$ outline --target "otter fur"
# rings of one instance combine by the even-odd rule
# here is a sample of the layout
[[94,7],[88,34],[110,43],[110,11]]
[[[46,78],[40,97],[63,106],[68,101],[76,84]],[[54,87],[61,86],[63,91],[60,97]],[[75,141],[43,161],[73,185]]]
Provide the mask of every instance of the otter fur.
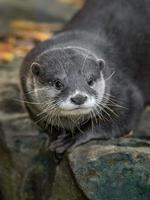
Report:
[[133,130],[137,127],[142,112],[144,108],[150,101],[150,28],[149,24],[150,20],[150,1],[146,0],[87,0],[84,5],[64,28],[51,39],[38,44],[26,57],[22,65],[20,74],[22,91],[26,107],[31,117],[41,128],[47,132],[50,138],[50,149],[57,154],[63,154],[68,148],[77,146],[94,139],[109,139],[123,136]]

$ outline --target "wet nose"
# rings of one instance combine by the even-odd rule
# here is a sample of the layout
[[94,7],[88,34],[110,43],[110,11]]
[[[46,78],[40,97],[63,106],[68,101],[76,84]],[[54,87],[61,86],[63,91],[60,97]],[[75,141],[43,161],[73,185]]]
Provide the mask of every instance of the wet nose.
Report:
[[81,105],[84,104],[87,99],[87,96],[77,95],[76,96],[71,98],[71,102],[77,105]]

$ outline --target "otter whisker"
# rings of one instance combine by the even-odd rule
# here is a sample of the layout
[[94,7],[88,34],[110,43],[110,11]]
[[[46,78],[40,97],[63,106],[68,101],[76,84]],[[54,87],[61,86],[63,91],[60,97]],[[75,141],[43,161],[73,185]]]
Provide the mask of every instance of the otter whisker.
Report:
[[[69,116],[70,120],[74,123],[72,124],[75,124],[77,129],[78,129],[81,134],[85,134],[84,133],[80,128],[78,124],[78,122],[81,118],[81,116],[80,116],[75,120],[73,119],[71,115]],[[71,130],[72,132],[73,135],[73,130]],[[83,115],[83,117],[84,117],[84,116]]]
[[103,99],[108,101],[108,102],[113,104],[114,105],[118,105],[116,106],[121,107],[125,109],[129,109],[123,105],[120,105],[124,102],[122,102],[117,99],[113,97],[110,96],[112,95],[108,96],[110,95],[106,96],[104,95]]
[[100,120],[105,120],[103,121],[107,120],[108,120],[108,119],[104,117],[102,113],[103,109],[101,106],[102,105],[98,105],[100,104],[96,101],[96,107],[95,112],[96,112],[98,117],[99,117]]
[[13,99],[13,100],[21,103],[34,104],[34,105],[39,104],[44,104],[40,102],[36,102],[30,101],[32,102],[21,99]]
[[53,111],[53,121],[54,123],[58,123],[58,119],[57,121],[58,117],[57,114],[58,116],[58,111],[59,110],[55,109]]
[[59,116],[59,112],[61,112],[57,109],[57,105],[61,102],[58,102],[54,104],[47,107],[46,109],[47,111],[46,112],[50,111],[49,118],[48,119],[48,123],[55,124],[53,123],[58,123],[58,120],[60,124],[61,122]]
[[95,114],[94,110],[91,111],[91,112],[95,121],[95,123],[99,122],[97,120],[97,118]]
[[108,81],[109,80],[114,76],[115,72],[116,71],[113,71],[110,76],[109,76],[105,79],[103,80]]
[[46,112],[50,109],[46,107],[46,108],[41,111],[41,112],[35,115],[38,117],[44,114],[44,113],[48,113]]
[[54,108],[51,108],[48,120],[48,124],[49,123],[53,125],[55,123],[56,119],[55,119],[57,115],[56,116],[57,112],[56,114],[57,111],[56,106],[56,102],[54,106],[52,107]]
[[92,113],[90,113],[91,125],[92,131],[92,135],[94,132],[93,133],[94,130],[94,125],[93,120]]
[[119,117],[117,113],[112,110],[109,106],[105,106],[105,109],[109,110],[109,111],[117,117]]
[[[64,127],[60,117],[60,110],[58,108],[57,112],[57,116],[60,124],[63,129]],[[57,105],[61,105],[59,104],[64,101],[60,100],[59,100]]]
[[116,100],[117,100],[116,96],[113,95],[109,93],[105,93],[105,96],[111,97],[115,99]]
[[[51,120],[50,118],[52,124],[58,123],[57,124],[61,125],[61,122],[59,118],[59,112],[60,112],[57,108],[55,103],[55,106],[52,110],[52,112],[50,112],[50,116]],[[57,104],[58,104],[58,103],[57,102]]]
[[104,118],[103,117],[100,109],[99,111],[96,109],[95,109],[94,108],[94,112],[97,119],[97,116],[100,121]]
[[45,120],[46,119],[48,114],[47,115],[43,117],[36,121],[35,120],[35,124],[37,124],[43,120]]
[[112,120],[112,117],[110,113],[106,111],[106,106],[102,104],[102,101],[100,105],[98,105],[98,109],[99,107],[109,118],[110,119]]
[[[50,103],[51,107],[49,107],[47,106],[49,102],[45,103],[47,102],[43,103],[43,107],[45,107],[41,112],[36,115],[37,117],[47,112],[49,108],[50,109],[51,108],[52,110],[53,105],[51,104]],[[52,103],[52,102],[51,101],[51,103]]]
[[109,98],[104,96],[103,98],[106,100],[108,100],[108,103],[107,104],[111,103],[109,104],[112,105],[114,107],[123,108],[124,109],[128,109],[128,108],[124,106],[119,104],[117,101],[115,103],[115,99],[114,101],[111,97]]
[[82,135],[83,134],[85,133],[80,129],[79,125],[76,125],[76,127]]
[[49,124],[48,121],[49,115],[47,113],[47,116],[45,126],[45,130],[47,128]]
[[[119,115],[107,105],[103,105],[101,104],[103,108],[103,110],[105,113],[109,113],[110,118],[113,119],[112,117],[119,117]],[[112,114],[113,114],[113,115],[112,116]]]
[[[44,117],[39,119],[38,121],[36,121],[36,123],[39,123],[41,120],[45,120],[46,119],[46,124],[45,124],[45,128],[47,128],[48,127],[48,118],[49,118],[49,113],[47,113],[47,108],[44,109],[44,111],[41,112],[41,113],[37,114],[37,116],[36,117],[38,118],[38,117],[40,117],[41,115],[44,114]],[[46,118],[47,118],[47,119]]]
[[[129,109],[123,105],[120,105],[124,102],[119,101],[116,97],[110,94],[106,93],[105,93],[103,97],[103,103],[105,103],[109,105],[109,106],[121,108],[125,109]],[[105,101],[107,102],[104,102]]]
[[41,87],[43,88],[39,88],[32,90],[30,90],[29,92],[23,93],[26,94],[30,94],[41,91],[43,91],[48,87]]

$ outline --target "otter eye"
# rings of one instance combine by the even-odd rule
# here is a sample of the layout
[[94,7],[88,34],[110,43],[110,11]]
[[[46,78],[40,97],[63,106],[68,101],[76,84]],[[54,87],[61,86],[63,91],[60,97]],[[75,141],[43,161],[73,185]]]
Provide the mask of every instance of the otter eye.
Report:
[[40,73],[40,65],[37,63],[33,63],[31,66],[32,73],[36,76],[38,76]]
[[95,82],[95,81],[94,77],[90,77],[87,81],[88,85],[93,86]]
[[64,87],[64,86],[60,80],[55,80],[53,84],[56,89],[58,90],[62,90]]

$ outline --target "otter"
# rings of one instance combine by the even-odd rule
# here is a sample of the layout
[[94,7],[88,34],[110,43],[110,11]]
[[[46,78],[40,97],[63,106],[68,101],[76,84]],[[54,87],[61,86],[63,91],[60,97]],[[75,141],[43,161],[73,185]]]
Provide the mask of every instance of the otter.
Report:
[[26,57],[23,62],[20,73],[22,92],[25,105],[32,119],[49,135],[50,141],[50,150],[58,155],[62,155],[67,149],[75,147],[91,140],[104,139],[104,140],[121,137],[136,129],[140,119],[141,114],[144,108],[150,101],[150,28],[149,24],[150,20],[150,1],[144,0],[86,0],[84,5],[66,25],[62,30],[55,34],[53,38],[45,41],[37,45]]

